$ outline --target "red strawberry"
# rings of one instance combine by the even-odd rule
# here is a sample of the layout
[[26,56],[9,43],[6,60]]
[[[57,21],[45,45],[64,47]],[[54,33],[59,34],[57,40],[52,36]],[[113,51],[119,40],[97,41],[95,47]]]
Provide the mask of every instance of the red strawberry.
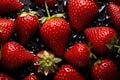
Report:
[[96,27],[84,29],[86,30],[84,31],[87,41],[91,43],[92,49],[94,52],[102,56],[103,56],[107,55],[108,49],[106,45],[110,43],[110,40],[116,37],[117,39],[117,34],[114,29],[113,29],[109,27],[99,26],[101,27]]
[[94,80],[119,80],[118,77],[117,67],[116,67],[115,63],[108,59],[104,59],[99,61],[98,61],[92,69],[92,76]]
[[51,52],[45,51],[41,51],[37,54],[38,55],[34,57],[34,66],[36,71],[41,74],[45,74],[46,77],[47,75],[52,73],[53,72],[54,74],[55,70],[56,68],[57,70],[57,67],[58,63],[62,60],[60,58],[56,58]]
[[120,6],[116,5],[111,3],[111,4],[108,5],[108,11],[111,18],[112,22],[119,31],[120,29],[120,14],[119,16],[120,12]]
[[70,22],[71,23],[73,28],[76,32],[80,32],[81,31],[86,27],[87,27],[88,23],[89,25],[93,19],[94,19],[98,12],[98,7],[95,2],[94,2],[91,0],[69,0],[68,5],[68,11]]
[[26,50],[19,44],[18,43],[13,41],[14,42],[9,42],[5,44],[2,48],[2,52],[1,63],[2,67],[7,70],[14,70],[23,66],[27,64],[28,63],[32,62],[34,57],[33,56],[33,55]]
[[58,2],[56,0],[34,0],[36,3],[42,6],[45,6],[45,1],[47,2],[48,7],[50,7],[56,4]]
[[70,27],[68,23],[63,19],[57,18],[51,18],[51,19],[45,22],[40,29],[40,34],[42,38],[50,49],[52,50],[55,55],[61,57],[63,54],[66,47],[67,41],[70,35]]
[[22,3],[17,0],[0,0],[0,7],[1,5],[0,10],[0,14],[4,14],[12,12],[16,12],[20,10],[21,10],[22,6],[23,7]]
[[65,60],[67,60],[70,64],[75,66],[78,67],[85,67],[89,61],[90,56],[90,52],[88,46],[82,43],[78,43],[76,44],[69,48],[71,49],[68,49],[68,52],[67,50],[64,56]]
[[58,71],[55,75],[54,80],[84,80],[86,79],[71,66],[69,65],[63,65]]
[[8,39],[9,41],[9,39],[11,36],[14,30],[14,21],[6,19],[0,18],[0,30],[1,28],[0,37],[0,44],[6,42]]
[[26,76],[23,80],[40,80],[38,76],[34,73],[29,74],[31,75]]
[[20,37],[21,43],[23,44],[27,43],[34,34],[38,28],[39,26],[39,20],[37,16],[33,14],[36,14],[34,12],[26,13],[28,12],[24,12],[18,16],[16,20],[15,25]]
[[0,73],[0,80],[12,80],[14,79],[9,76],[3,73]]

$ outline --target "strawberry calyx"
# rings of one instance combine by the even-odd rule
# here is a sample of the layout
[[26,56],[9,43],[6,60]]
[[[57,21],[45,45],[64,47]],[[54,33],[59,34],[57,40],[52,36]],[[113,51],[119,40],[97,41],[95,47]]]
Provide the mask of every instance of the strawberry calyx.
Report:
[[95,67],[97,64],[101,64],[101,60],[99,58],[94,64]]
[[65,15],[63,14],[55,14],[49,17],[43,17],[39,19],[41,22],[41,24],[43,24],[47,21],[53,18],[61,18]]
[[120,54],[120,50],[119,39],[116,38],[118,37],[114,37],[110,39],[108,44],[106,45],[109,50],[117,49],[117,53]]
[[17,13],[21,16],[19,17],[24,17],[28,15],[34,16],[38,14],[37,13],[36,11],[31,11],[29,12],[25,12]]
[[54,73],[56,69],[58,69],[57,65],[56,64],[60,62],[61,62],[62,59],[58,58],[54,58],[56,57],[52,54],[50,54],[46,51],[44,51],[44,55],[42,54],[38,54],[37,56],[41,59],[37,61],[33,64],[38,66],[38,71],[37,69],[38,73],[44,71],[42,72],[46,75],[44,76],[47,76],[49,72],[50,71]]
[[90,53],[90,57],[89,64],[90,67],[93,67],[95,61],[99,59],[98,58],[91,50],[92,50],[92,46],[90,42],[89,41],[88,45]]
[[92,47],[90,42],[89,41],[88,45],[90,53],[90,58],[93,59],[97,59],[96,55],[91,51]]
[[43,17],[39,19],[41,22],[42,25],[44,23],[52,18],[60,18],[64,17],[64,14],[62,13],[55,14],[51,16],[50,17],[50,13],[48,9],[47,2],[45,0],[45,4],[46,12],[48,17]]

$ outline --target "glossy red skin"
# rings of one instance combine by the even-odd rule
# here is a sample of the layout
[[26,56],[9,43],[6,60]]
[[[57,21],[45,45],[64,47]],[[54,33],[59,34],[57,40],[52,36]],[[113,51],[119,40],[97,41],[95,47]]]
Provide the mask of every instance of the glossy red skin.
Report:
[[1,5],[0,10],[0,14],[4,14],[14,12],[16,12],[22,9],[23,5],[22,3],[17,0],[0,0],[0,7]]
[[12,80],[14,79],[9,76],[3,73],[0,73],[0,80]]
[[15,25],[16,28],[19,34],[20,40],[22,44],[26,44],[31,38],[35,33],[36,31],[39,27],[39,20],[37,16],[33,16],[28,14],[29,15],[27,15],[23,17],[22,17],[19,15],[16,20]]
[[9,41],[9,39],[11,36],[13,32],[15,27],[14,26],[14,21],[7,19],[0,18],[0,27],[2,30],[2,32],[0,32],[0,44],[6,42],[8,39]]
[[101,59],[101,63],[96,65],[92,68],[92,72],[91,73],[94,80],[119,80],[118,75],[117,67],[116,64],[111,61],[112,60],[107,59],[103,59],[102,61]]
[[23,80],[40,80],[38,76],[34,73],[29,74],[31,75],[26,76]]
[[64,59],[70,63],[72,65],[80,68],[83,67],[84,67],[88,64],[90,56],[90,52],[88,46],[82,43],[78,43],[74,45],[67,50],[64,56]]
[[55,75],[54,80],[85,80],[85,78],[79,73],[71,66],[69,65],[64,65],[60,68],[59,69]]
[[[46,0],[47,2],[47,6],[49,7],[53,6],[58,2],[55,0]],[[42,6],[45,6],[45,0],[34,0],[36,3]]]
[[[43,60],[37,56],[39,54],[40,54],[44,55],[44,51],[40,51],[36,56],[34,56],[34,58],[33,62],[35,63],[40,60]],[[39,65],[34,65],[35,70],[38,71],[38,69]],[[49,71],[48,75],[52,74],[52,73],[49,69]],[[41,72],[40,73],[40,74],[44,75],[44,71],[43,71]],[[52,53],[47,51],[49,53],[47,54],[52,54]]]
[[109,27],[100,26],[100,27],[86,28],[84,32],[86,37],[87,41],[91,43],[92,49],[95,53],[101,56],[106,56],[108,51],[109,51],[106,45],[107,44],[109,44],[110,39],[116,37],[117,39],[117,34],[114,29],[113,29]]
[[108,5],[108,12],[111,18],[113,24],[115,25],[117,31],[118,29],[120,32],[120,14],[119,16],[120,12],[120,6],[116,5],[111,3],[111,4]]
[[1,64],[4,69],[9,70],[15,70],[33,61],[34,56],[26,50],[24,49],[26,48],[24,48],[19,44],[17,42],[11,41],[13,42],[7,42],[7,43],[3,45],[2,49],[2,53]]
[[52,50],[55,55],[60,57],[64,55],[63,54],[65,50],[68,38],[69,38],[70,34],[70,27],[68,23],[64,20],[59,18],[54,18],[52,19],[51,19],[47,21],[41,26],[40,30],[40,34],[42,38],[49,48]]
[[93,22],[93,20],[96,16],[98,12],[98,6],[94,1],[90,0],[69,0],[68,5],[68,16],[69,14],[70,23],[72,24],[72,28],[77,32],[79,32],[86,28],[88,25],[88,23],[89,25],[92,20]]

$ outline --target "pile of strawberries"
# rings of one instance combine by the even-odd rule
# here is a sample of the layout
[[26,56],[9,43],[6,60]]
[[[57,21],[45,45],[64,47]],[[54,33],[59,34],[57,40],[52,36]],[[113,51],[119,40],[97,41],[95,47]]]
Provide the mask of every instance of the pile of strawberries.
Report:
[[[120,73],[119,69],[120,65],[120,46],[119,44],[120,40],[119,36],[120,26],[120,0],[107,0],[102,2],[101,0],[96,1],[92,0],[62,0],[64,1],[58,0],[27,0],[29,1],[23,0],[0,0],[0,47],[0,80],[120,80]],[[106,8],[107,15],[110,19],[111,25],[106,24],[97,26],[92,25],[101,13],[101,11],[105,6]],[[56,12],[52,13],[50,10],[55,8],[60,2],[63,3],[61,6],[65,5],[67,6],[61,7],[65,9],[60,9]],[[26,2],[37,7],[35,10],[30,8],[27,5],[28,11],[26,11]],[[77,38],[77,42],[72,41],[70,37],[74,38],[79,35],[83,42]],[[107,5],[100,7],[99,3],[104,3]],[[10,15],[14,15],[14,18],[6,17]],[[45,13],[41,17],[41,12]],[[37,9],[39,9],[38,11],[34,11]],[[117,59],[113,59],[117,57]],[[104,21],[101,22],[104,23]],[[33,41],[36,40],[36,42]]]

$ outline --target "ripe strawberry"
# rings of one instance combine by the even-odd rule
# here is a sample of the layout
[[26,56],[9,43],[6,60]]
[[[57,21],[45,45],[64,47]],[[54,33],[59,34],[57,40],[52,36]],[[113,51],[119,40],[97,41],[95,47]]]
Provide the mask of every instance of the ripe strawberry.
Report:
[[26,76],[23,80],[40,80],[38,76],[34,73],[29,74],[31,75]]
[[86,27],[87,27],[88,23],[89,25],[93,19],[94,19],[98,12],[98,7],[95,2],[94,2],[91,0],[69,0],[68,5],[68,11],[70,22],[71,23],[73,28],[76,32],[80,32],[81,31]]
[[14,21],[6,19],[0,18],[0,30],[1,28],[0,37],[0,44],[6,42],[8,39],[9,41],[9,39],[11,36],[14,30]]
[[1,5],[0,10],[0,14],[4,14],[12,12],[16,12],[20,10],[21,10],[22,6],[23,7],[22,3],[17,0],[0,0],[0,7]]
[[99,26],[101,27],[96,27],[84,29],[86,30],[84,31],[87,41],[91,43],[92,49],[94,52],[102,56],[103,56],[107,55],[108,49],[106,45],[109,44],[111,39],[116,38],[117,38],[117,34],[114,29],[113,29],[109,27]]
[[56,0],[34,0],[36,3],[42,6],[45,6],[45,1],[47,2],[48,7],[50,7],[56,4],[58,2]]
[[14,79],[9,76],[3,73],[0,73],[0,80],[12,80]]
[[108,5],[108,11],[111,18],[112,22],[119,31],[120,29],[120,14],[119,16],[120,12],[120,6],[116,5],[111,3],[111,4]]
[[52,50],[55,55],[60,57],[63,56],[64,51],[67,43],[67,41],[70,35],[70,27],[68,23],[64,20],[59,18],[51,18],[51,19],[45,22],[40,29],[40,34],[42,38],[50,49]]
[[71,49],[68,49],[68,52],[67,50],[64,56],[65,60],[67,61],[72,65],[78,67],[85,67],[89,61],[90,56],[90,52],[88,46],[82,43],[78,43],[76,44],[69,48]]
[[47,75],[52,73],[53,72],[54,74],[55,70],[56,68],[57,70],[57,64],[62,60],[60,58],[56,58],[52,53],[45,50],[46,51],[41,51],[37,54],[38,55],[34,57],[34,66],[36,71],[41,74],[45,74],[46,77]]
[[84,80],[86,79],[71,66],[69,65],[63,65],[58,71],[55,75],[54,80]]
[[22,45],[23,44],[27,43],[34,34],[38,28],[39,26],[39,20],[37,16],[35,14],[37,13],[33,12],[27,13],[28,12],[24,12],[20,14],[17,18],[15,24],[15,26],[19,34]]
[[92,73],[91,71],[93,79],[96,80],[120,80],[118,78],[118,74],[116,64],[110,60],[108,59],[103,59],[99,61],[98,61],[92,69]]
[[1,54],[2,52],[1,60],[1,64],[4,69],[9,70],[14,70],[19,68],[27,64],[28,63],[32,62],[34,57],[33,56],[33,55],[26,50],[19,44],[17,42],[11,41],[13,42],[9,42],[3,45],[5,46],[2,47],[2,51]]

